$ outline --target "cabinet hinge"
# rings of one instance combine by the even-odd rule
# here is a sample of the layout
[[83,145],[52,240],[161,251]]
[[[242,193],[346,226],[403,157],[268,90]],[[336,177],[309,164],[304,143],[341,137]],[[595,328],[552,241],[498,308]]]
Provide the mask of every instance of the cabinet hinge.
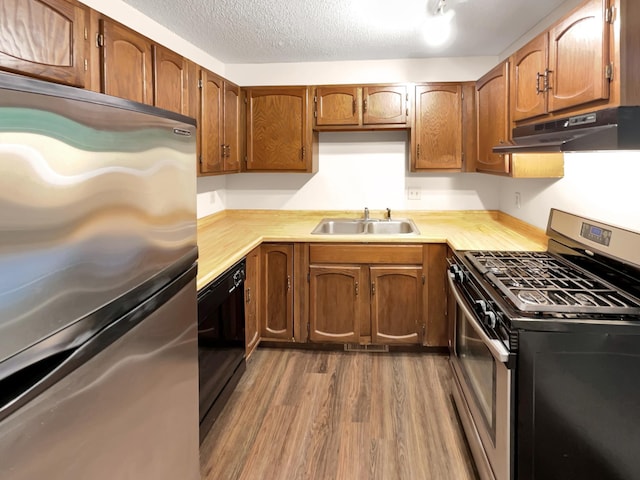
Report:
[[418,144],[417,147],[417,156],[419,159],[420,155],[420,144]]
[[245,156],[244,159],[245,165],[248,165],[248,156]]
[[314,111],[314,118],[317,118],[317,111]]
[[99,33],[97,33],[96,36],[96,47],[98,47],[99,48],[104,46],[104,35]]
[[425,285],[426,279],[425,280],[425,275],[422,275],[422,284]]
[[405,98],[408,103],[409,100],[409,95],[410,94],[406,93]]
[[248,100],[245,96],[244,98],[244,103],[247,104],[248,104]]
[[310,282],[310,274],[308,271],[307,276],[307,282]]
[[307,337],[311,336],[310,335],[310,322],[308,322],[307,325]]
[[203,163],[202,156],[202,155],[199,155],[198,160],[201,167]]
[[88,69],[88,61],[85,57],[84,62],[84,71],[87,71]]
[[305,156],[306,150],[304,146],[301,149],[301,160],[304,160],[305,158]]
[[609,6],[605,11],[605,22],[611,24],[614,22],[615,16],[615,7],[613,6]]
[[317,103],[317,96],[314,95],[314,100],[313,98],[314,103]]
[[197,83],[197,87],[198,89],[202,89],[203,87],[203,83],[202,79],[199,79]]
[[87,40],[88,38],[88,30],[85,26],[84,31],[84,39]]
[[613,63],[610,63],[605,66],[605,78],[609,80],[613,80]]

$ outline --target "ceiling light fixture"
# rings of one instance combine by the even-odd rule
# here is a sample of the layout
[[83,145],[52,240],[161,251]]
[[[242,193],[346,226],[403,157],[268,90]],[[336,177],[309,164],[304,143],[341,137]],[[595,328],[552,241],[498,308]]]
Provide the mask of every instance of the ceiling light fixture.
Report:
[[448,40],[451,35],[452,25],[452,20],[455,15],[455,11],[451,10],[445,10],[446,0],[439,0],[434,13],[432,14],[427,13],[427,18],[424,27],[424,36],[426,43],[430,46],[435,47],[443,45]]

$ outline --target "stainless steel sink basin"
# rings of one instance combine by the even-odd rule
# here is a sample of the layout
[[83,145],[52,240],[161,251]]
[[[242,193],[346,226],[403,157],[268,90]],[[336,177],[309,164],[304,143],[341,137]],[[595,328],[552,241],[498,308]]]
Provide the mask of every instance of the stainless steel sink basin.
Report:
[[342,218],[338,219],[326,218],[319,223],[311,233],[313,234],[336,235],[395,235],[400,234],[405,235],[416,234],[420,233],[418,229],[412,220],[408,219],[376,220],[378,219],[354,219]]
[[415,234],[420,232],[412,221],[407,219],[398,219],[396,220],[384,220],[376,222],[369,222],[366,226],[366,232],[372,234],[386,234],[390,235],[397,234]]
[[312,232],[312,234],[360,234],[365,232],[365,221],[357,219],[323,219]]

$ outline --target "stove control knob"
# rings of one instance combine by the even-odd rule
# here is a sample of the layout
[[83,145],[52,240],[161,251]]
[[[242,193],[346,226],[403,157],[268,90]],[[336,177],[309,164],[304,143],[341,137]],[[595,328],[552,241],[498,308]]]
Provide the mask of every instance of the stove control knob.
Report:
[[486,311],[485,313],[484,311],[484,320],[485,324],[491,328],[495,328],[496,324],[496,316],[494,312],[490,311]]
[[487,305],[485,300],[476,300],[475,302],[477,310],[482,313],[485,314],[486,314],[487,310]]
[[465,279],[464,272],[460,267],[459,265],[455,264],[454,264],[449,267],[449,274],[454,280],[455,281],[459,283],[463,283]]

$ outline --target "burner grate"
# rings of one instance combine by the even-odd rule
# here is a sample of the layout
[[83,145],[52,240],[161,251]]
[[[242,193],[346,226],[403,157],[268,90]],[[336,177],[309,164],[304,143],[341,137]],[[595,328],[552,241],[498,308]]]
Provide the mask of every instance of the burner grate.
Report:
[[567,264],[545,252],[467,252],[467,256],[477,269],[494,283],[516,307],[522,311],[540,311],[568,313],[640,314],[640,305],[637,301],[591,275]]

